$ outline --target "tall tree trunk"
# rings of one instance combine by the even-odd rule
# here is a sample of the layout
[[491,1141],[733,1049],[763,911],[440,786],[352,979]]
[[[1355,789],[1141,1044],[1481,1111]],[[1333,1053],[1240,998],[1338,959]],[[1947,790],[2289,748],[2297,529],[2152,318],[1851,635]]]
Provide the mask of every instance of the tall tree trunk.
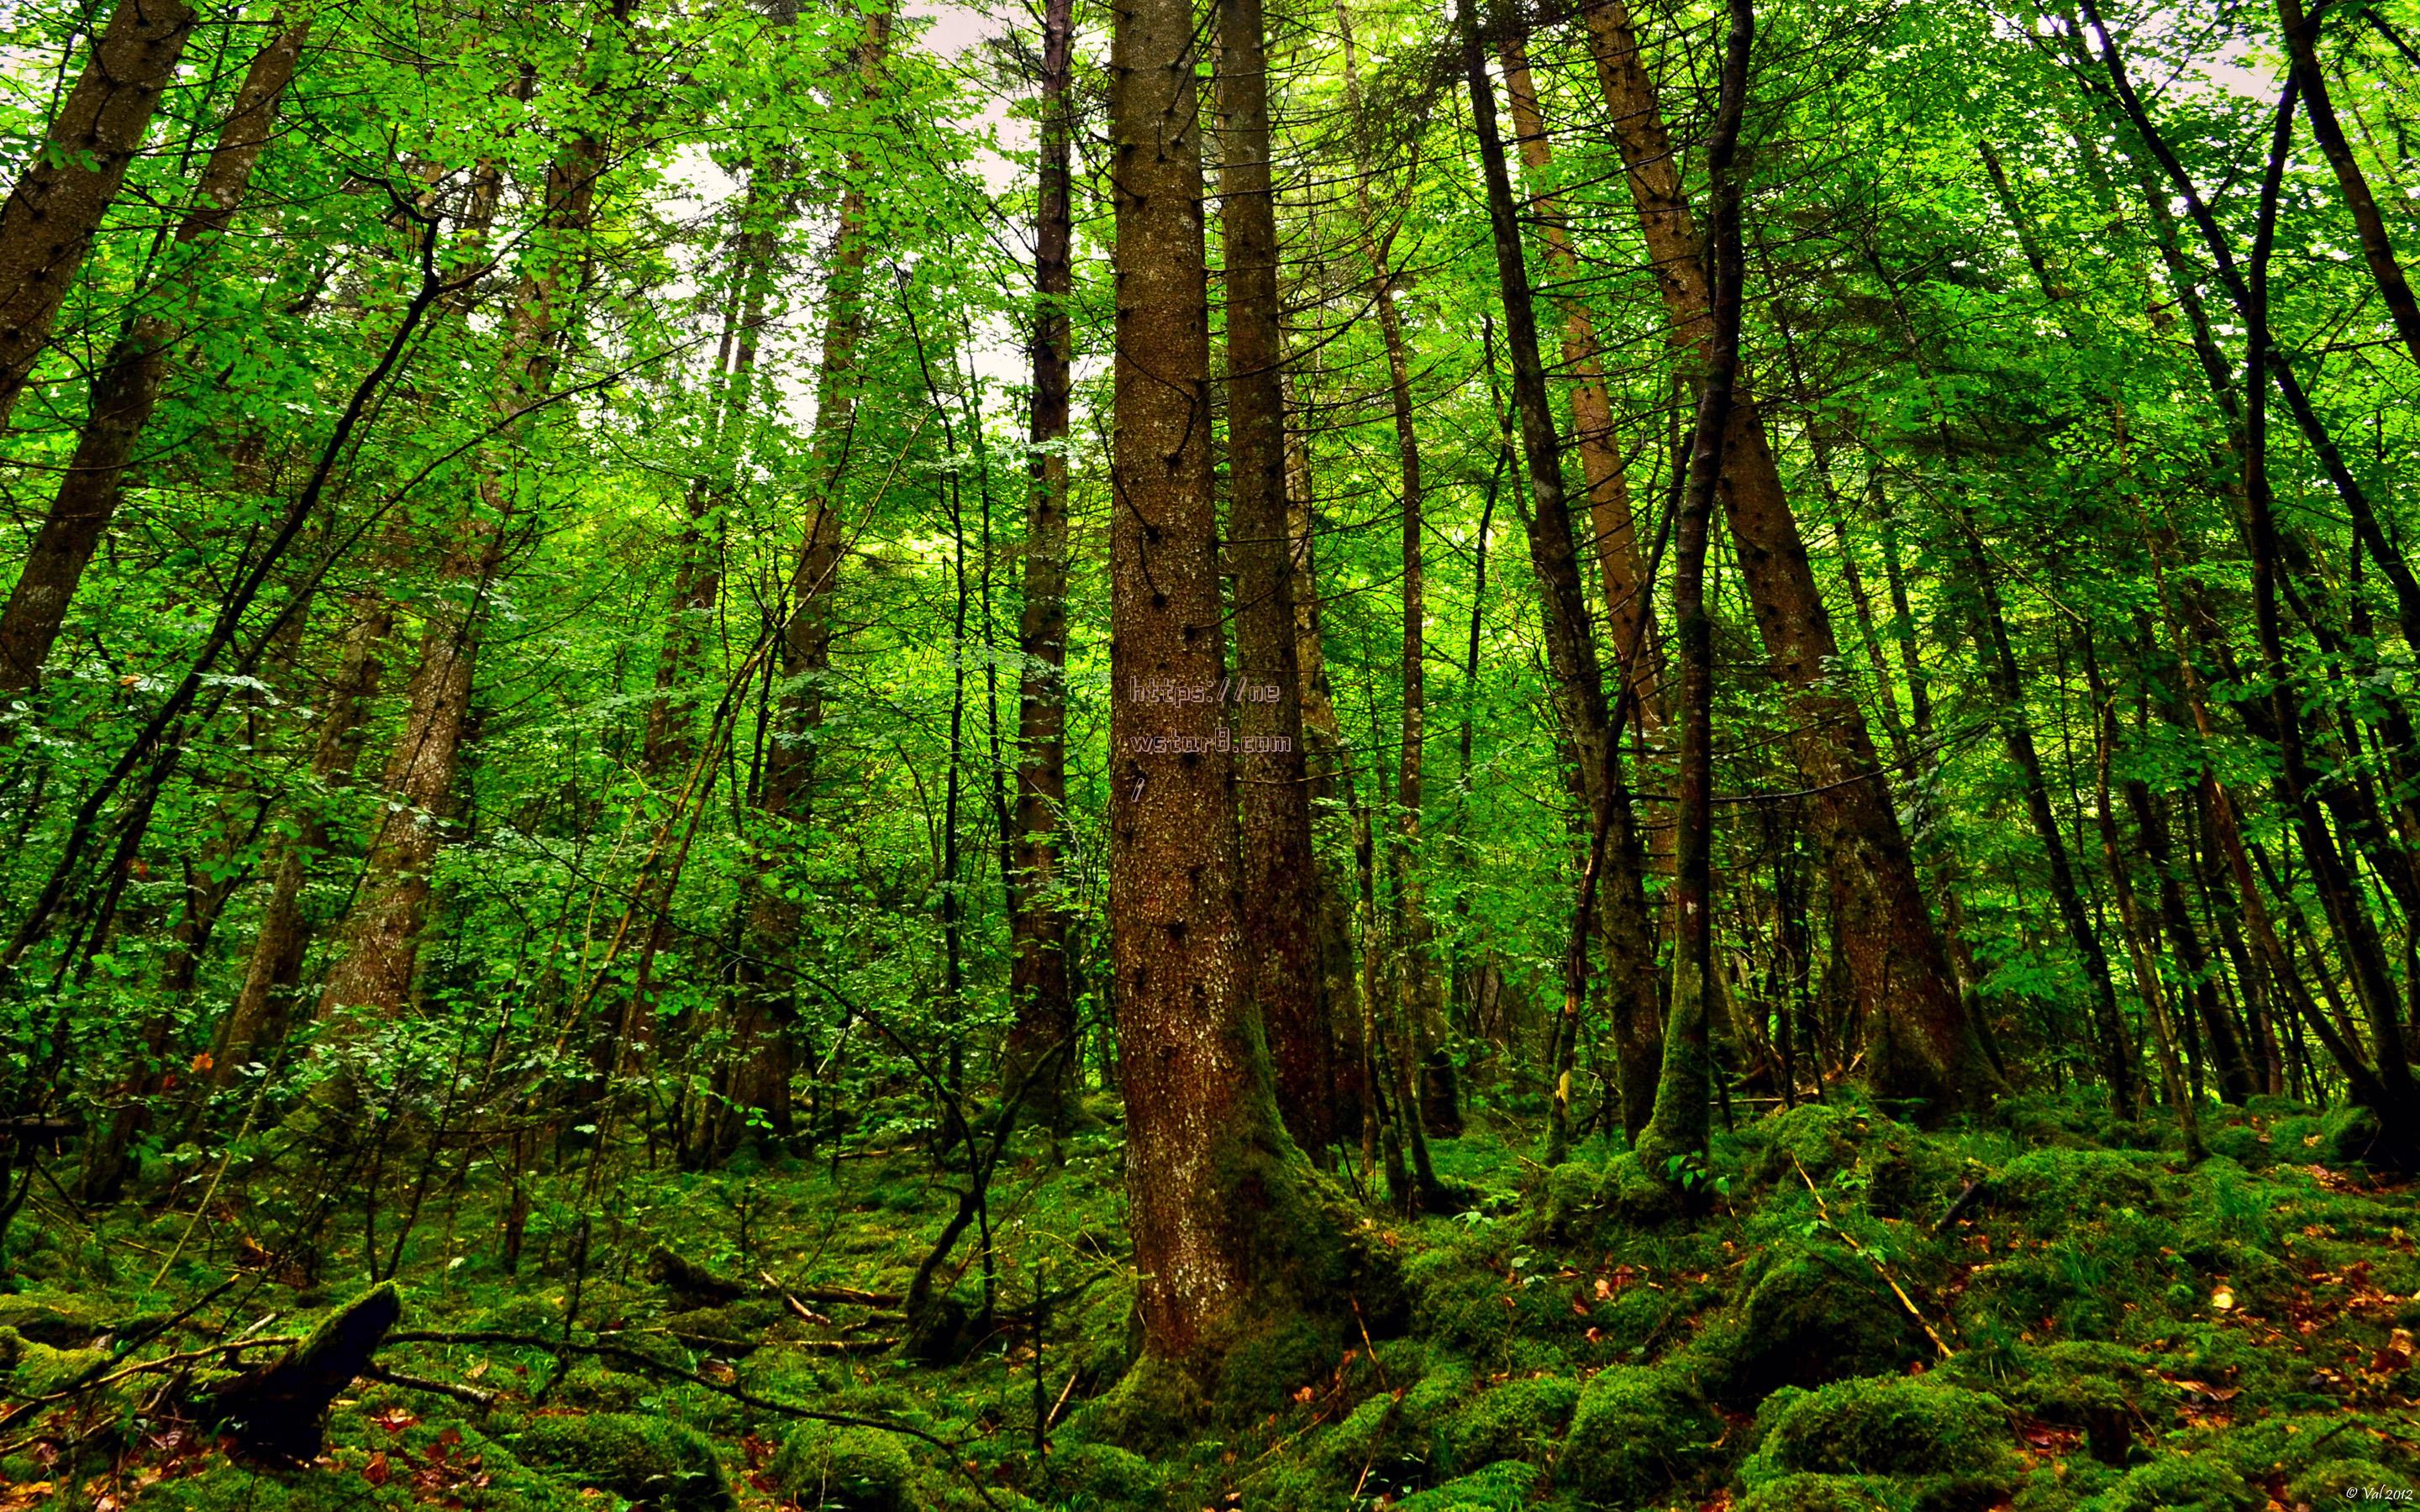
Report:
[[2290,81],[2279,104],[2245,286],[2247,343],[2243,439],[2244,495],[2254,573],[2256,624],[2270,687],[2270,703],[2279,746],[2278,796],[2289,812],[2316,888],[2342,949],[2355,993],[2367,1017],[2380,1091],[2381,1163],[2409,1169],[2420,1165],[2420,1097],[2403,1039],[2401,1011],[2388,963],[2366,901],[2347,868],[2315,794],[2316,779],[2308,766],[2302,728],[2301,691],[2287,661],[2279,605],[2282,552],[2266,460],[2266,368],[2282,358],[2273,350],[2268,324],[2267,271],[2285,162],[2289,148],[2297,86]]
[[1221,1406],[1245,1408],[1246,1381],[1218,1380],[1222,1360],[1253,1340],[1332,1326],[1344,1299],[1316,1285],[1336,1274],[1344,1237],[1311,1194],[1317,1180],[1279,1118],[1240,908],[1235,771],[1221,704],[1201,694],[1222,683],[1217,504],[1210,452],[1209,331],[1194,23],[1187,0],[1140,0],[1117,13],[1112,40],[1110,117],[1117,298],[1110,546],[1112,656],[1109,880],[1127,1178],[1143,1358],[1129,1386],[1140,1402],[1209,1390]]
[[1714,1072],[1709,1033],[1720,990],[1713,959],[1712,781],[1713,623],[1704,588],[1708,540],[1729,428],[1733,424],[1745,266],[1741,192],[1732,171],[1744,114],[1754,30],[1752,0],[1729,0],[1729,34],[1722,56],[1719,102],[1707,154],[1712,212],[1707,261],[1711,274],[1708,343],[1676,539],[1673,611],[1681,688],[1675,845],[1673,983],[1661,1074],[1652,1120],[1637,1149],[1651,1172],[1677,1172],[1689,1161],[1702,1162],[1710,1138],[1708,1105]]
[[1242,928],[1273,1067],[1278,1105],[1289,1131],[1306,1149],[1324,1149],[1332,1140],[1330,1088],[1322,1085],[1328,1034],[1317,983],[1313,867],[1286,494],[1285,419],[1281,384],[1283,352],[1262,0],[1219,0],[1218,84],[1222,125],[1220,210],[1226,302],[1228,453],[1230,468],[1229,560],[1234,574],[1234,663],[1242,691],[1234,715],[1245,755],[1239,768]]
[[197,18],[186,0],[119,0],[76,83],[49,127],[41,146],[0,208],[0,428],[27,385],[56,316],[135,154],[141,149],[166,87],[171,84]]
[[1022,660],[1019,689],[1016,786],[1009,885],[1013,959],[1010,993],[1016,1016],[1001,1073],[1004,1088],[1016,1090],[1056,1128],[1065,1123],[1074,1089],[1078,1027],[1068,952],[1072,934],[1060,869],[1065,802],[1065,681],[1069,469],[1064,451],[1071,426],[1073,172],[1073,0],[1045,0],[1042,69],[1040,166],[1036,216],[1036,300],[1031,347],[1030,455],[1018,648]]
[[2219,995],[2214,970],[2190,912],[2165,812],[2146,780],[2132,777],[2123,783],[2128,807],[2133,815],[2139,842],[2159,877],[2161,921],[2176,959],[2184,992],[2190,999],[2218,1072],[2222,1101],[2240,1105],[2257,1089],[2234,1023]]
[[1563,315],[1562,370],[1568,376],[1575,443],[1581,464],[1617,680],[1625,674],[1630,687],[1632,711],[1643,733],[1660,728],[1664,718],[1652,605],[1637,546],[1635,517],[1592,315],[1581,291],[1582,268],[1570,238],[1568,219],[1558,197],[1544,186],[1553,153],[1521,38],[1507,38],[1501,51],[1505,85],[1517,144],[1525,167],[1541,187],[1527,202],[1544,245],[1546,268],[1563,290],[1555,299]]
[[2115,702],[2101,671],[2088,636],[2081,646],[2095,708],[2095,804],[2103,856],[2129,949],[2136,987],[2153,1033],[2164,1096],[2179,1117],[2189,1160],[2198,1162],[2205,1154],[2195,1097],[2187,1088],[2164,985],[2160,977],[2155,930],[2138,903],[2128,866],[2110,783],[2110,770],[2118,732]]
[[[1912,859],[1861,709],[1830,677],[1838,647],[1750,391],[1744,382],[1735,395],[1721,479],[1729,523],[1745,588],[1776,677],[1790,693],[1799,765],[1814,790],[1843,918],[1842,941],[1867,1033],[1869,1074],[1884,1096],[1922,1101],[1934,1115],[1986,1104],[2001,1085],[1954,982],[1942,941],[1926,911]],[[1686,369],[1704,369],[1711,337],[1711,302],[1694,224],[1654,86],[1645,71],[1626,0],[1593,0],[1585,12],[1595,62],[1678,354]]]
[[292,76],[307,27],[299,26],[279,36],[255,56],[174,236],[169,273],[154,284],[110,349],[94,380],[89,416],[53,503],[0,617],[0,696],[33,688],[86,566],[105,532],[122,496],[126,471],[157,403],[170,350],[181,333],[184,310],[193,301],[207,242],[225,231],[243,197],[253,167],[269,139],[279,98]]
[[[831,602],[847,542],[845,476],[855,436],[866,293],[868,161],[852,153],[827,263],[826,312],[809,466],[817,494],[807,507],[808,529],[784,594],[785,620],[777,629],[782,694],[769,711],[763,774],[754,803],[762,841],[769,850],[807,836],[815,801],[822,717],[833,635]],[[731,1045],[713,1077],[714,1104],[703,1126],[705,1158],[718,1158],[737,1148],[753,1126],[783,1138],[792,1131],[790,1084],[794,1067],[795,985],[786,968],[801,909],[769,878],[770,863],[762,858],[742,902],[745,918],[730,1001]],[[864,16],[865,35],[857,51],[858,87],[868,103],[879,97],[890,40],[891,12],[877,9]]]
[[[387,761],[381,783],[384,799],[352,910],[344,924],[320,999],[318,1017],[337,1024],[392,1019],[403,1012],[411,991],[436,862],[442,849],[471,717],[478,642],[487,594],[503,564],[517,499],[505,458],[489,450],[476,459],[476,501],[455,521],[438,570],[437,586],[425,604],[418,662],[409,687],[405,725]],[[575,274],[605,154],[603,142],[584,132],[566,146],[547,172],[539,225],[526,251],[506,327],[503,374],[489,405],[495,435],[508,437],[518,414],[544,393],[551,378],[563,284]],[[466,237],[485,236],[487,208],[465,224]]]
[[[1496,268],[1504,308],[1512,388],[1532,501],[1527,522],[1532,564],[1537,576],[1558,722],[1573,750],[1589,822],[1590,861],[1583,867],[1579,915],[1596,918],[1606,949],[1617,1044],[1627,1050],[1644,1046],[1637,1025],[1656,1021],[1653,932],[1643,892],[1643,856],[1625,785],[1575,547],[1559,451],[1519,224],[1475,0],[1460,0],[1465,72],[1485,184]],[[1559,1158],[1569,1140],[1569,1050],[1559,1051],[1548,1143],[1550,1157]],[[1634,1098],[1634,1080],[1645,1071],[1625,1054],[1618,1072],[1623,1084],[1625,1122],[1644,1117],[1645,1098]],[[1575,1045],[1580,984],[1567,980],[1559,1043]],[[1606,892],[1604,908],[1595,908],[1594,893]]]

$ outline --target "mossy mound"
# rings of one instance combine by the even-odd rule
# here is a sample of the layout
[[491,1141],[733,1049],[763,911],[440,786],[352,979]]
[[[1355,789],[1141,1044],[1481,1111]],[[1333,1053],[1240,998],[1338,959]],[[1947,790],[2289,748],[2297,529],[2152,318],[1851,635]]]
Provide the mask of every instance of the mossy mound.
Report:
[[1792,1240],[1765,1250],[1751,1266],[1739,1316],[1740,1332],[1731,1350],[1724,1395],[1728,1401],[1750,1406],[1782,1386],[1813,1387],[1842,1379],[1890,1372],[1931,1352],[1930,1340],[1869,1262],[1843,1246],[1816,1240]]
[[1709,1447],[1724,1430],[1708,1409],[1690,1373],[1675,1362],[1653,1365],[1611,1367],[1591,1378],[1581,1391],[1557,1472],[1559,1482],[1573,1489],[1586,1501],[1621,1505],[1651,1504],[1703,1463]]
[[1787,1387],[1769,1399],[1757,1416],[1757,1450],[1742,1467],[1741,1479],[1752,1488],[1797,1472],[1838,1475],[1890,1475],[2009,1473],[2015,1466],[2008,1407],[1998,1396],[1942,1382],[1928,1375],[1883,1377],[1837,1382],[1810,1392]]
[[2288,1502],[2321,1508],[2372,1500],[2410,1501],[2420,1489],[2412,1476],[2366,1458],[2346,1458],[2322,1461],[2294,1477],[2288,1486]]
[[1440,1473],[1466,1473],[1495,1461],[1518,1460],[1543,1464],[1564,1435],[1581,1394],[1578,1384],[1565,1377],[1543,1376],[1509,1381],[1490,1389],[1466,1406],[1442,1416],[1432,1430],[1433,1459]]
[[711,1443],[692,1429],[659,1418],[621,1412],[601,1412],[577,1416],[562,1415],[535,1418],[512,1442],[513,1452],[524,1460],[561,1473],[582,1484],[671,1512],[718,1512],[736,1504]]
[[1090,1497],[1092,1504],[1104,1507],[1140,1507],[1154,1504],[1160,1489],[1160,1474],[1148,1459],[1115,1444],[1084,1443],[1076,1444],[1050,1459],[1051,1476],[1059,1487],[1078,1497]]
[[1992,1190],[1996,1201],[2045,1219],[2086,1218],[2118,1208],[2146,1206],[2153,1200],[2156,1163],[2152,1157],[2100,1149],[2045,1149],[2029,1151],[2009,1162],[1993,1180]]
[[61,1349],[18,1337],[12,1333],[0,1329],[0,1359],[6,1359],[10,1366],[8,1381],[11,1395],[21,1398],[43,1397],[105,1372],[112,1358],[108,1350],[98,1349]]
[[1751,1172],[1757,1180],[1777,1189],[1801,1188],[1809,1182],[1820,1185],[1854,1172],[1869,1211],[1881,1216],[1898,1216],[1917,1208],[1955,1179],[1955,1164],[1941,1157],[1937,1146],[1910,1126],[1883,1115],[1854,1097],[1837,1094],[1831,1101],[1805,1103],[1768,1117],[1754,1129],[1762,1146]]
[[2214,1453],[2164,1457],[2129,1473],[2113,1487],[2078,1504],[2078,1512],[2251,1512],[2265,1505],[2270,1498]]
[[1470,1474],[1421,1491],[1394,1504],[1398,1512],[1522,1512],[1543,1504],[1540,1496],[1541,1473],[1535,1466],[1520,1460],[1509,1459],[1492,1463]]
[[787,1436],[770,1469],[776,1486],[786,1499],[809,1507],[829,1508],[836,1512],[906,1512],[915,1463],[899,1436],[876,1429],[810,1422]]
[[1735,1504],[1736,1512],[1916,1512],[1916,1495],[1903,1484],[1872,1477],[1796,1473],[1761,1484]]
[[26,1340],[58,1349],[70,1350],[85,1348],[119,1328],[118,1322],[106,1316],[88,1300],[45,1292],[27,1292],[14,1295],[0,1295],[0,1329],[10,1329]]

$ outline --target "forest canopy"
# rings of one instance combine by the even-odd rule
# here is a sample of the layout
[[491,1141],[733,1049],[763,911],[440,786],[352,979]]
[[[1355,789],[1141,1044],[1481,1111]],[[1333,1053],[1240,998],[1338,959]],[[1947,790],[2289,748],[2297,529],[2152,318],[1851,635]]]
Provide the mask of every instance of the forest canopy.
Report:
[[896,6],[890,0],[16,0],[0,23],[0,1506],[644,1506],[2260,1508],[2412,1494],[2420,1468],[2420,1263],[2405,1227],[2420,1166],[2419,300],[2420,4],[2412,0],[1141,0]]

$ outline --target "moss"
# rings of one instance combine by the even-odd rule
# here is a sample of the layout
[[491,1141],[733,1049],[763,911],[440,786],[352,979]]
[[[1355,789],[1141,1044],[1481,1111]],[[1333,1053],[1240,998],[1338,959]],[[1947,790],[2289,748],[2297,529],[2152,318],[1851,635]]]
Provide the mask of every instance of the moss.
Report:
[[2079,1512],[2252,1512],[2269,1500],[2214,1455],[2161,1458],[2128,1473],[2112,1488],[2079,1504]]
[[2375,1112],[2366,1107],[2348,1103],[2330,1110],[2321,1121],[2319,1149],[2331,1165],[2348,1165],[2363,1163],[2368,1159],[2380,1134],[2380,1123]]
[[566,1406],[594,1411],[623,1412],[635,1407],[652,1389],[652,1383],[644,1378],[611,1370],[594,1359],[582,1359],[558,1381],[553,1397]]
[[1790,1474],[1760,1486],[1736,1504],[1737,1512],[1913,1512],[1914,1502],[1905,1489],[1888,1481],[1868,1477],[1800,1473]]
[[117,1326],[91,1298],[65,1297],[44,1292],[30,1292],[15,1295],[0,1295],[0,1328],[12,1329],[23,1338],[57,1349],[81,1349],[111,1334]]
[[1740,1315],[1741,1331],[1726,1384],[1727,1400],[1755,1402],[1781,1385],[1813,1386],[1839,1379],[1889,1372],[1931,1351],[1928,1339],[1867,1261],[1841,1246],[1824,1242],[1793,1240],[1766,1250],[1754,1265]]
[[672,1512],[710,1512],[735,1504],[711,1444],[692,1429],[655,1417],[606,1412],[581,1416],[547,1416],[534,1420],[513,1442],[514,1452],[525,1460],[557,1470],[580,1483]]
[[1888,1118],[1850,1095],[1838,1095],[1824,1102],[1804,1103],[1770,1116],[1754,1129],[1763,1148],[1751,1172],[1757,1180],[1780,1190],[1802,1188],[1808,1180],[1821,1185],[1854,1171],[1871,1212],[1893,1217],[1912,1210],[1953,1179],[1956,1167],[1940,1147],[1908,1125]]
[[1581,1391],[1575,1382],[1559,1376],[1544,1376],[1510,1381],[1488,1391],[1461,1410],[1444,1416],[1431,1431],[1435,1465],[1443,1473],[1463,1473],[1499,1459],[1543,1462],[1570,1423]]
[[1701,1462],[1706,1448],[1721,1432],[1685,1371],[1669,1365],[1646,1366],[1613,1366],[1591,1378],[1580,1393],[1558,1472],[1559,1479],[1590,1501],[1627,1505],[1653,1502]]
[[2347,1458],[2323,1461],[2294,1477],[2288,1487],[2288,1504],[2304,1504],[2314,1507],[2330,1506],[2376,1498],[2382,1492],[2394,1492],[2405,1497],[2418,1489],[2412,1477],[2367,1459]]
[[1399,1512],[1519,1512],[1538,1504],[1536,1491],[1541,1476],[1535,1466],[1514,1458],[1491,1463],[1472,1473],[1419,1492],[1394,1504]]
[[21,1341],[9,1380],[13,1394],[22,1397],[39,1397],[67,1389],[93,1375],[104,1372],[112,1358],[108,1350],[97,1349],[59,1349],[33,1341]]
[[2025,1209],[2040,1217],[2092,1217],[2112,1209],[2146,1205],[2154,1193],[2148,1158],[2111,1150],[2054,1149],[2030,1151],[2009,1163],[1992,1182],[1994,1194],[2003,1203]]
[[1757,1451],[1741,1469],[1743,1482],[1755,1487],[1796,1472],[1853,1475],[2012,1472],[2015,1464],[2006,1405],[1997,1396],[1937,1381],[1930,1376],[1894,1376],[1836,1382],[1812,1391],[1778,1393],[1759,1414]]
[[1126,1448],[1108,1443],[1078,1443],[1050,1460],[1050,1473],[1059,1486],[1100,1507],[1138,1507],[1150,1504],[1159,1492],[1160,1475],[1149,1460]]
[[869,1427],[841,1427],[811,1421],[787,1436],[771,1467],[772,1479],[784,1497],[805,1507],[843,1512],[904,1512],[914,1475],[914,1460],[898,1436]]

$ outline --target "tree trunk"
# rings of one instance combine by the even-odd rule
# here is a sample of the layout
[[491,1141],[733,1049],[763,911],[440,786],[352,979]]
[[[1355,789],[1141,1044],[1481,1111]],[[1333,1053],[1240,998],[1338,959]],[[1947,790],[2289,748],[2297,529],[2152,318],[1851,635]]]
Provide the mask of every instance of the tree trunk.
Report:
[[287,1038],[310,937],[301,901],[314,858],[328,847],[328,826],[322,796],[349,785],[363,748],[362,732],[382,671],[380,654],[396,620],[393,601],[374,587],[356,595],[334,677],[324,699],[309,768],[308,791],[296,814],[297,831],[279,847],[271,871],[271,885],[239,995],[220,1026],[212,1046],[209,1085],[222,1088],[231,1084],[239,1071],[276,1053]]
[[1234,664],[1241,688],[1233,721],[1245,753],[1238,768],[1242,928],[1274,1072],[1278,1105],[1289,1131],[1305,1149],[1323,1149],[1332,1141],[1331,1091],[1322,1084],[1328,1033],[1317,983],[1313,866],[1286,495],[1285,418],[1280,379],[1283,352],[1262,0],[1219,0],[1218,84],[1222,122],[1220,211],[1226,302],[1228,449],[1230,471],[1229,561],[1234,575]]
[[2122,1119],[2133,1117],[2140,1099],[2134,1049],[2118,1007],[2110,963],[2086,907],[2053,805],[2025,706],[2024,678],[2015,656],[1998,587],[1979,535],[1962,512],[1957,526],[1967,548],[1985,631],[1984,660],[1987,679],[2000,706],[1999,721],[2004,748],[2022,783],[2028,818],[2043,852],[2052,896],[2083,970],[2091,997],[2094,1027],[2101,1045],[2102,1070],[2115,1113]]
[[[1776,678],[1790,694],[1801,772],[1814,790],[1843,916],[1843,943],[1867,1035],[1869,1075],[1884,1096],[1922,1102],[1934,1116],[1988,1103],[2001,1085],[1957,990],[1939,935],[1926,911],[1909,851],[1861,709],[1828,675],[1839,657],[1837,642],[1748,385],[1736,393],[1723,467],[1723,492],[1739,565]],[[1585,13],[1594,57],[1678,354],[1690,370],[1707,365],[1711,305],[1696,232],[1653,84],[1646,73],[1625,0],[1593,0]]]
[[1517,144],[1525,167],[1542,187],[1528,199],[1528,213],[1544,241],[1546,269],[1564,289],[1555,300],[1563,314],[1562,370],[1568,375],[1575,445],[1580,458],[1618,687],[1624,673],[1631,690],[1632,711],[1643,733],[1660,728],[1664,717],[1652,600],[1638,551],[1635,517],[1592,316],[1578,287],[1584,272],[1570,239],[1567,217],[1557,196],[1544,186],[1553,154],[1521,38],[1507,39],[1502,49],[1503,76]]
[[2366,261],[2404,347],[2415,363],[2420,363],[2420,308],[2397,259],[2379,208],[2336,116],[2317,47],[2321,14],[2305,15],[2299,0],[2278,0],[2280,18],[2291,67],[2314,135],[2334,173],[2359,237]]
[[1064,451],[1071,426],[1073,171],[1073,0],[1045,0],[1040,159],[1036,223],[1036,304],[1031,348],[1031,442],[1018,650],[1023,659],[1019,688],[1016,787],[1009,887],[1012,943],[1011,997],[1016,1015],[1001,1072],[1003,1085],[1057,1127],[1064,1126],[1076,1085],[1077,1020],[1070,967],[1070,919],[1062,879],[1061,840],[1065,806],[1065,682],[1069,470]]
[[[808,506],[808,530],[784,595],[787,617],[778,629],[781,696],[769,712],[762,780],[755,797],[761,844],[769,851],[806,837],[813,817],[819,756],[818,744],[833,635],[831,603],[847,541],[845,484],[861,384],[858,353],[864,317],[869,166],[862,155],[853,154],[827,262],[826,316],[809,466],[820,494]],[[790,1087],[794,1067],[795,986],[786,966],[801,911],[768,876],[773,866],[763,858],[742,902],[745,918],[730,1001],[731,1047],[713,1076],[714,1104],[704,1123],[704,1157],[714,1160],[737,1149],[752,1126],[783,1138],[792,1131]],[[869,12],[856,61],[862,99],[877,99],[890,39],[891,12]]]
[[1708,538],[1729,427],[1733,424],[1745,266],[1740,188],[1732,174],[1745,107],[1754,28],[1752,0],[1729,0],[1729,35],[1722,56],[1719,103],[1707,153],[1712,215],[1707,260],[1711,273],[1708,337],[1685,486],[1675,531],[1674,620],[1681,687],[1675,844],[1673,986],[1653,1117],[1637,1149],[1650,1172],[1669,1178],[1693,1161],[1702,1164],[1710,1139],[1708,1102],[1714,1074],[1709,1035],[1720,990],[1713,958],[1712,780],[1713,624],[1704,588]]
[[2219,995],[2212,965],[2190,913],[2164,811],[2147,781],[2133,777],[2122,784],[2141,846],[2159,877],[2161,920],[2219,1075],[2222,1101],[2240,1106],[2257,1088],[2232,1020]]
[[[353,907],[343,927],[318,1011],[321,1020],[374,1022],[401,1015],[411,991],[436,862],[442,849],[471,716],[479,633],[488,592],[503,564],[516,498],[504,457],[485,452],[477,458],[477,503],[456,521],[423,615],[420,653],[407,694],[406,723],[386,763],[381,787],[385,798]],[[591,220],[604,145],[585,133],[566,145],[547,173],[538,233],[529,243],[506,327],[503,372],[489,407],[498,436],[510,432],[515,415],[546,391],[552,370],[551,344],[561,323],[557,297]],[[463,229],[473,239],[486,231],[483,209]]]
[[[1512,392],[1533,503],[1526,521],[1537,579],[1558,721],[1573,750],[1589,820],[1591,863],[1584,867],[1580,911],[1595,916],[1606,948],[1617,1043],[1626,1051],[1644,1045],[1637,1025],[1656,1020],[1653,937],[1641,878],[1645,864],[1625,785],[1575,548],[1560,457],[1513,195],[1474,0],[1461,0],[1465,71],[1486,189],[1496,268],[1505,313]],[[1570,1079],[1564,1074],[1555,1087],[1548,1152],[1559,1159],[1569,1138]],[[1644,1099],[1633,1099],[1633,1081],[1645,1072],[1625,1054],[1619,1073],[1624,1085],[1624,1121],[1644,1118]],[[1575,1045],[1579,996],[1567,982],[1560,1039]],[[1607,897],[1602,910],[1594,908],[1593,891],[1601,887]]]
[[1235,768],[1221,705],[1205,694],[1222,684],[1217,505],[1210,453],[1209,331],[1193,16],[1187,0],[1140,0],[1117,13],[1112,42],[1110,123],[1117,285],[1111,525],[1112,702],[1109,879],[1122,1089],[1126,1112],[1126,1168],[1143,1359],[1127,1385],[1139,1408],[1209,1394],[1218,1407],[1257,1410],[1266,1386],[1219,1380],[1222,1361],[1249,1341],[1333,1329],[1347,1289],[1319,1285],[1338,1278],[1345,1237],[1315,1195],[1318,1179],[1286,1133],[1277,1109],[1240,908]]
[[171,85],[196,19],[186,0],[121,0],[24,173],[0,206],[0,428],[28,383],[62,303],[135,154],[141,149],[165,89]]
[[169,274],[154,284],[110,349],[94,380],[89,415],[72,458],[0,619],[0,697],[33,688],[82,578],[121,500],[127,469],[157,403],[169,354],[183,327],[178,304],[191,304],[204,243],[225,231],[243,197],[253,167],[268,140],[279,98],[292,76],[307,27],[299,26],[280,36],[255,56],[174,237]]

